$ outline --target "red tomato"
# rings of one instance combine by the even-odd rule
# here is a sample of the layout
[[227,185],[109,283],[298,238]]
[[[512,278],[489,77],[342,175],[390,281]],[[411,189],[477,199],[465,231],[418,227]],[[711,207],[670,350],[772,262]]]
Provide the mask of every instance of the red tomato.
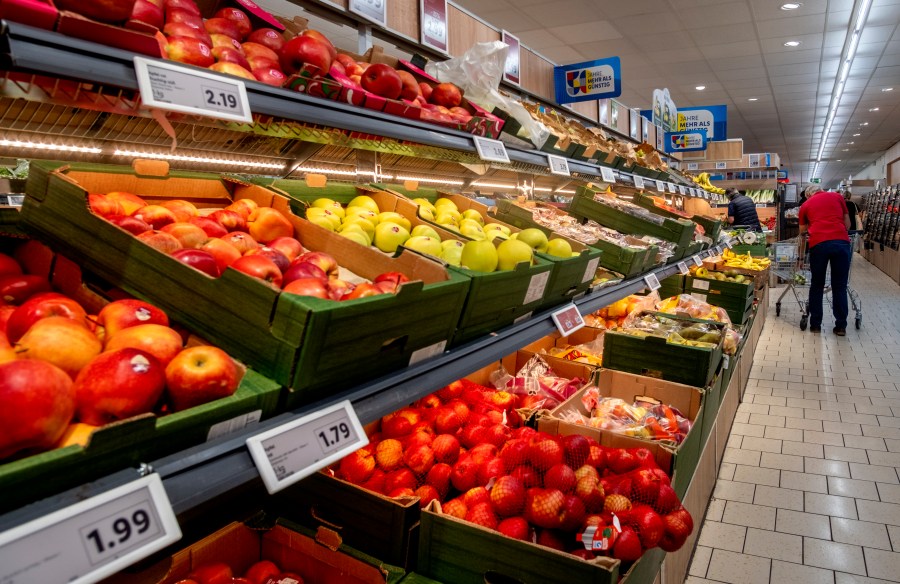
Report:
[[262,560],[252,565],[243,576],[252,584],[265,584],[269,578],[277,578],[282,571],[273,562],[266,560]]

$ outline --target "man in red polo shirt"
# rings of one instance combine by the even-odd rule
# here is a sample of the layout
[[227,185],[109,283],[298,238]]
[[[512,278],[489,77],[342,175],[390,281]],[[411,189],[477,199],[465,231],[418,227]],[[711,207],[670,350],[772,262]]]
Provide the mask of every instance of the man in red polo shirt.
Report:
[[831,274],[832,307],[835,321],[834,333],[839,336],[845,336],[848,313],[848,301],[847,290],[852,252],[848,232],[850,225],[849,213],[844,199],[839,193],[822,191],[817,185],[811,185],[804,191],[808,198],[801,206],[799,212],[800,233],[808,233],[811,276],[809,296],[809,323],[811,332],[820,332],[823,315],[823,295],[827,268],[830,262]]

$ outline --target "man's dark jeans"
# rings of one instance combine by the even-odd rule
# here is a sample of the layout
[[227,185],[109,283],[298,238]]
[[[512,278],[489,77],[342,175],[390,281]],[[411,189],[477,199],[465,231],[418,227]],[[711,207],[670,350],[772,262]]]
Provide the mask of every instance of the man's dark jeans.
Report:
[[811,328],[821,328],[823,316],[823,293],[825,285],[826,271],[830,261],[831,278],[832,305],[836,328],[846,329],[848,312],[848,298],[847,291],[852,250],[849,241],[837,240],[828,240],[820,243],[811,248],[809,252],[810,257],[811,281],[809,293],[809,324]]

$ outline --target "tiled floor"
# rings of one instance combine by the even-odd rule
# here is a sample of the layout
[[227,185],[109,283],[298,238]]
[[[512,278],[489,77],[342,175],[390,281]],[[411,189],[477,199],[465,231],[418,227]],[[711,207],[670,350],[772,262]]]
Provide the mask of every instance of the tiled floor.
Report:
[[851,284],[863,298],[863,329],[854,331],[852,317],[847,336],[841,339],[830,332],[833,325],[827,304],[822,335],[799,331],[799,309],[790,292],[783,301],[781,316],[775,317],[774,303],[781,290],[770,291],[772,306],[760,340],[744,402],[740,405],[686,584],[721,582],[737,584],[783,583],[792,584],[877,584],[900,581],[900,345],[900,287],[865,260],[855,256]]

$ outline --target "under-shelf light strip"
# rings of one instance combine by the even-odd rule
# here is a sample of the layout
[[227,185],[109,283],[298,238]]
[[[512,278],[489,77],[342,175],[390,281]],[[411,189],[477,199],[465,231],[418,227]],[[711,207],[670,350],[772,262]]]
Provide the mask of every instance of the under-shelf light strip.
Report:
[[432,184],[445,184],[455,186],[460,186],[464,185],[464,181],[459,180],[423,177],[409,176],[398,175],[394,177],[396,180],[409,181],[414,181]]
[[94,147],[73,146],[26,141],[14,140],[0,139],[0,147],[18,148],[42,150],[96,154],[102,153],[102,149]]
[[284,164],[262,162],[247,160],[236,160],[183,155],[165,153],[143,152],[116,149],[113,155],[118,156],[138,158],[144,158],[184,162],[238,166],[243,166],[257,168],[284,170]]
[[576,191],[572,190],[567,190],[563,189],[559,190],[555,190],[551,188],[545,187],[534,187],[534,192],[554,192],[560,194],[575,194]]

